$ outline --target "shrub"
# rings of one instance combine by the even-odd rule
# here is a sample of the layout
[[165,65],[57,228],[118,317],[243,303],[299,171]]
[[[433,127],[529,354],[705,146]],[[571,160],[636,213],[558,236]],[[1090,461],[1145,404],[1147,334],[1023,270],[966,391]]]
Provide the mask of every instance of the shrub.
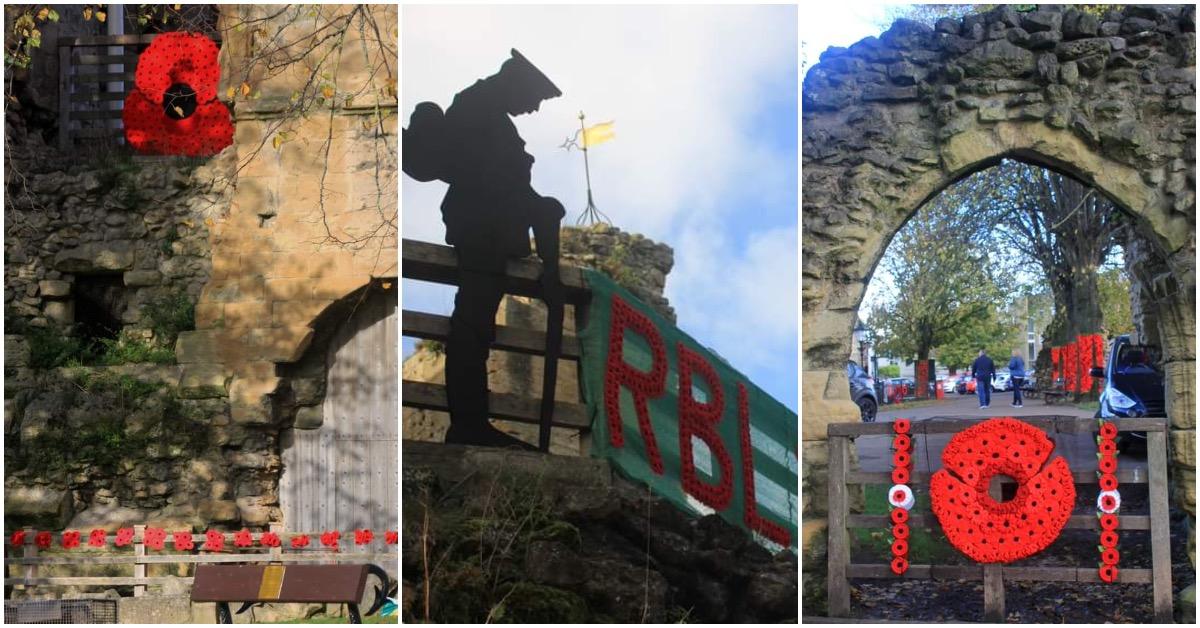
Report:
[[144,323],[153,330],[158,341],[168,347],[173,347],[180,332],[195,330],[195,304],[186,292],[180,291],[153,299],[143,306],[142,311]]
[[60,367],[80,358],[86,351],[83,342],[78,338],[65,335],[61,330],[50,328],[30,328],[26,335],[30,350],[30,367],[44,369]]

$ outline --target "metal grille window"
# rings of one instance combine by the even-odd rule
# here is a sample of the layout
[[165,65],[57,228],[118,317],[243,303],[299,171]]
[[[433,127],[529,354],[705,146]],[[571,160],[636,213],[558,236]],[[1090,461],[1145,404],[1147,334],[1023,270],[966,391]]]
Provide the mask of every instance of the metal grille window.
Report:
[[44,600],[4,601],[4,624],[117,624],[117,601],[109,599],[74,599],[70,600]]

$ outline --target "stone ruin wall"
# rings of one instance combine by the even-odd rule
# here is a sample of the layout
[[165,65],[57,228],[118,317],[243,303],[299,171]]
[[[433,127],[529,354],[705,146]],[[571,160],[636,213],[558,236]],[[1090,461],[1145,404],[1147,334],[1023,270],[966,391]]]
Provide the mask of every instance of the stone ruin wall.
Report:
[[[254,86],[256,99],[231,103],[237,132],[232,147],[197,167],[195,160],[136,158],[114,170],[113,164],[90,167],[46,147],[33,132],[26,138],[18,118],[7,118],[6,130],[15,163],[34,164],[20,179],[7,167],[6,320],[27,328],[50,327],[73,320],[72,286],[82,277],[99,274],[119,277],[123,293],[118,314],[126,330],[145,335],[139,307],[156,296],[183,291],[195,305],[195,331],[181,333],[175,348],[178,365],[128,365],[105,369],[167,387],[151,395],[143,416],[132,416],[124,423],[129,431],[184,415],[204,446],[198,451],[179,446],[154,447],[110,473],[78,466],[35,478],[10,468],[6,478],[6,523],[34,522],[53,529],[145,523],[173,526],[263,527],[282,518],[278,504],[279,436],[299,415],[315,428],[319,413],[324,384],[323,358],[305,350],[331,331],[311,328],[322,312],[373,281],[397,276],[395,56],[384,71],[378,46],[364,44],[350,28],[336,72],[337,107],[306,118],[282,114],[307,76],[297,66],[277,75],[242,74],[255,32],[230,29],[221,50],[222,94],[245,81]],[[18,445],[21,437],[87,425],[89,402],[72,392],[78,373],[29,369],[29,346],[23,337],[6,335],[5,412],[6,445]],[[287,41],[301,40],[317,21],[285,14],[259,24]],[[272,7],[224,5],[222,20],[263,18]],[[384,30],[396,23],[395,6],[371,6]],[[279,130],[291,138],[275,150],[271,140]],[[323,14],[353,9],[322,7]],[[356,243],[330,244],[330,236]],[[355,93],[353,106],[339,97]]]
[[923,202],[955,180],[1004,156],[1024,158],[1062,171],[1100,189],[1134,213],[1139,242],[1135,289],[1143,303],[1153,303],[1169,387],[1170,453],[1174,501],[1194,518],[1195,342],[1195,6],[1185,5],[1126,6],[1097,16],[1061,5],[1042,5],[1027,13],[1006,5],[981,13],[938,20],[934,28],[902,19],[884,33],[843,48],[830,48],[806,75],[803,90],[803,339],[803,446],[805,591],[818,606],[823,596],[827,452],[824,433],[827,423],[857,420],[844,370],[855,313],[870,275],[894,233]]
[[[672,248],[636,234],[625,233],[616,228],[600,224],[586,228],[563,228],[560,235],[561,264],[596,268],[604,271],[670,321],[675,321],[674,310],[663,295],[667,276],[674,264]],[[541,398],[543,357],[493,350],[488,359],[489,391]],[[496,321],[500,325],[542,330],[546,328],[546,308],[538,299],[506,295],[501,302]],[[405,407],[403,411],[402,439],[442,442],[449,425],[449,414]],[[403,364],[403,379],[445,384],[445,357],[440,345],[422,344]],[[577,363],[572,360],[560,360],[556,385],[556,401],[580,404]],[[573,456],[581,455],[580,434],[571,430],[556,428],[551,431],[551,454]],[[508,421],[492,420],[497,428],[535,446],[538,441],[538,426]],[[567,305],[564,319],[564,334],[575,334],[574,306]]]

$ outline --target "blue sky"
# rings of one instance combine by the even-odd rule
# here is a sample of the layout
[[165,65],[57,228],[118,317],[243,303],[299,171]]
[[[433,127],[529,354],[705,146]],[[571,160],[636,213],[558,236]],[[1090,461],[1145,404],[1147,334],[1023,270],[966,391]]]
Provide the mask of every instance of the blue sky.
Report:
[[[615,120],[616,139],[590,151],[596,203],[621,229],[640,233],[674,247],[676,265],[668,277],[666,293],[684,331],[711,347],[763,389],[794,410],[798,408],[797,142],[797,14],[794,6],[513,6],[407,6],[402,9],[402,107],[404,123],[417,102],[431,100],[446,107],[456,92],[495,71],[515,46],[554,81],[565,95],[544,103],[539,113],[514,119],[534,158],[533,185],[540,193],[561,199],[572,222],[586,201],[580,154],[556,148],[578,127],[577,112],[586,111],[590,122]],[[402,179],[403,236],[440,243],[444,235],[438,209],[445,185]],[[453,289],[408,281],[403,283],[404,308],[447,313],[452,309]],[[406,356],[414,342],[405,338]]]

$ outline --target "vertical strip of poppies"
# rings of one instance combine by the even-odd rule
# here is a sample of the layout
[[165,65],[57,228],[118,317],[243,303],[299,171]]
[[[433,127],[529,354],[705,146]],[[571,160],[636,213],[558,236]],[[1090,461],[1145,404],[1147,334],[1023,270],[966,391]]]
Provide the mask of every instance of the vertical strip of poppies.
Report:
[[1100,428],[1096,440],[1098,447],[1098,462],[1099,492],[1097,500],[1098,517],[1101,527],[1099,551],[1101,556],[1099,568],[1099,576],[1102,581],[1109,583],[1117,581],[1119,575],[1118,566],[1120,556],[1117,547],[1119,536],[1117,532],[1119,525],[1118,514],[1121,502],[1116,474],[1117,470],[1117,452],[1115,440],[1118,432],[1116,425],[1112,422],[1101,419],[1099,423]]
[[896,419],[893,423],[893,430],[895,434],[892,445],[894,452],[892,460],[893,464],[892,477],[894,484],[888,491],[888,498],[892,508],[890,515],[892,523],[892,555],[891,570],[897,575],[902,575],[907,571],[909,564],[907,559],[909,530],[907,523],[910,510],[915,502],[909,483],[912,470],[912,442],[909,434],[911,426],[909,419]]

